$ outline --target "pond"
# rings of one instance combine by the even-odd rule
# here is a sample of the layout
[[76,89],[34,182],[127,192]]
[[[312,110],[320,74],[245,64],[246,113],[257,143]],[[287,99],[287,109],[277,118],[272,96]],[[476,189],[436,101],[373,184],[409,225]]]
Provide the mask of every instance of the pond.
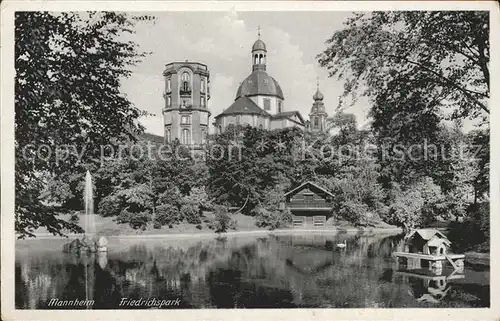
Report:
[[[15,302],[17,309],[118,309],[155,307],[155,300],[164,300],[161,308],[330,308],[451,307],[490,307],[489,268],[467,264],[463,273],[458,275],[445,268],[438,276],[430,276],[420,271],[398,271],[391,253],[401,249],[403,236],[383,234],[285,234],[271,233],[264,236],[229,236],[225,238],[173,238],[167,239],[149,238],[110,238],[108,254],[87,254],[83,255],[62,253],[62,246],[68,240],[50,239],[16,241]],[[91,300],[92,304],[80,307],[56,305],[55,300]],[[343,250],[336,247],[345,240],[347,245]],[[128,303],[143,299],[136,305]]]

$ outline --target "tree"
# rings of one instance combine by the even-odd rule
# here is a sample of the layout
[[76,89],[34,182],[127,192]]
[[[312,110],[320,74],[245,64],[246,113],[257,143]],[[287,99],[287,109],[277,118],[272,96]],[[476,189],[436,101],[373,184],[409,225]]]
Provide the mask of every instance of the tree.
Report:
[[487,102],[490,88],[489,73],[489,13],[484,11],[393,11],[389,12],[357,13],[345,23],[345,29],[336,32],[327,42],[327,48],[317,56],[320,65],[328,69],[330,76],[337,76],[346,79],[343,97],[351,96],[355,102],[357,92],[372,98],[385,94],[394,98],[406,87],[425,93],[429,98],[429,103],[435,102],[443,107],[447,105],[457,106],[453,115],[457,118],[470,117],[482,117],[485,121],[489,113]]
[[[144,54],[139,52],[135,43],[123,40],[122,35],[133,33],[134,22],[127,14],[111,12],[91,12],[85,13],[63,12],[54,14],[46,12],[17,12],[15,16],[15,60],[16,68],[15,91],[15,145],[16,231],[21,237],[32,236],[35,228],[46,227],[50,233],[62,235],[65,230],[82,231],[77,225],[65,221],[57,217],[59,210],[53,206],[49,206],[40,199],[41,192],[49,179],[56,178],[63,173],[75,173],[83,177],[86,169],[98,169],[100,146],[115,144],[125,139],[133,139],[142,129],[135,120],[142,114],[120,91],[120,79],[130,76],[130,67],[139,61]],[[60,153],[57,157],[56,150],[67,147],[68,154]]]

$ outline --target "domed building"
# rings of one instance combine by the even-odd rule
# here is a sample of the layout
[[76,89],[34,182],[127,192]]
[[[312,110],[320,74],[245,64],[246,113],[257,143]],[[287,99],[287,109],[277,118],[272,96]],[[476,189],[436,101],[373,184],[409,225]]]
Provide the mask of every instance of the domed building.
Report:
[[319,79],[317,85],[317,90],[313,97],[314,102],[309,115],[309,119],[310,121],[308,129],[313,132],[321,132],[326,131],[326,120],[328,116],[325,110],[325,107],[323,101],[324,97],[322,93],[320,92],[319,87]]
[[284,105],[284,97],[283,92],[278,82],[266,72],[267,58],[267,51],[265,43],[260,38],[259,32],[259,39],[253,44],[251,52],[252,66],[252,72],[240,85],[236,93],[235,101],[226,109],[220,114],[215,117],[215,128],[220,134],[229,124],[240,125],[249,125],[270,130],[291,127],[295,127],[304,128],[305,124],[304,119],[298,111],[286,111]]

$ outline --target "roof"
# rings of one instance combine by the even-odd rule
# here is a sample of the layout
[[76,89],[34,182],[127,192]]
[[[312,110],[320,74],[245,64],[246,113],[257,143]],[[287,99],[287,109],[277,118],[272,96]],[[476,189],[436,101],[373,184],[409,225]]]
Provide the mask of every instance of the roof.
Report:
[[237,99],[242,96],[250,96],[263,95],[279,97],[279,98],[284,99],[283,91],[275,79],[268,75],[266,71],[260,69],[256,69],[241,83],[237,91],[236,98]]
[[446,236],[444,234],[437,230],[433,229],[421,229],[417,230],[414,230],[404,237],[407,239],[408,239],[412,237],[416,234],[420,235],[421,238],[425,240],[429,240],[436,235],[440,238],[444,238],[444,239],[448,240]]
[[427,243],[428,246],[434,246],[436,247],[444,243],[445,244],[449,246],[451,243],[448,239],[442,238],[441,238],[434,236]]
[[220,114],[214,118],[217,118],[223,115],[246,114],[255,114],[265,116],[270,116],[270,114],[265,111],[261,108],[251,99],[247,97],[243,96],[235,100],[231,106],[226,109]]
[[[273,119],[290,118],[296,115],[300,120],[301,124],[304,125],[305,123],[305,121],[299,111],[287,111],[285,112],[279,113],[271,116],[272,120]],[[296,121],[292,119],[290,119],[293,121]]]
[[333,197],[334,197],[334,195],[325,189],[312,182],[308,181],[304,183],[284,194],[286,196],[295,192],[302,189],[303,188],[308,185],[315,187],[315,188],[320,190]]
[[259,50],[268,51],[266,50],[266,46],[265,43],[261,40],[259,39],[255,41],[252,47],[252,51]]
[[313,100],[316,101],[322,101],[324,98],[324,96],[319,90],[318,88],[316,92],[313,96]]

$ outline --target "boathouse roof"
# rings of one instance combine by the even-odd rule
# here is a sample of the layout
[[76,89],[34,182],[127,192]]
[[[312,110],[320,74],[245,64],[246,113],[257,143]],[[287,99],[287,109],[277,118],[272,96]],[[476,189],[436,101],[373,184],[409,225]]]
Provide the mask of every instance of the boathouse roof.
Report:
[[409,233],[406,237],[406,239],[410,239],[411,238],[416,234],[417,234],[423,239],[428,241],[429,240],[435,236],[436,236],[441,239],[445,239],[448,240],[448,238],[441,232],[437,230],[433,229],[418,229],[420,230],[415,230]]
[[311,186],[322,191],[330,196],[334,197],[334,195],[325,189],[314,183],[310,181],[308,181],[291,190],[286,193],[285,192],[285,197],[298,191],[306,187],[307,186]]

